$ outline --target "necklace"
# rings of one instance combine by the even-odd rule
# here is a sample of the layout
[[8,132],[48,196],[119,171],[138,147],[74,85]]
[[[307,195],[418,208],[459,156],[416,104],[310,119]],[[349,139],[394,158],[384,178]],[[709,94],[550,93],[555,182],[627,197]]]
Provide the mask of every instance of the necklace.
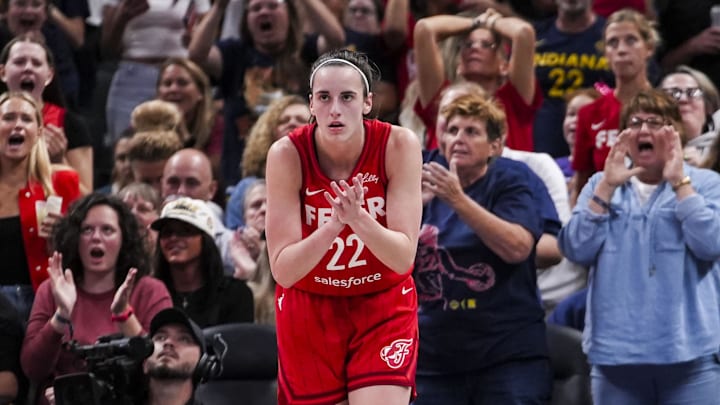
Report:
[[181,301],[181,305],[183,309],[187,309],[189,305],[189,301],[191,297],[192,293],[193,292],[180,293],[179,291],[177,294]]

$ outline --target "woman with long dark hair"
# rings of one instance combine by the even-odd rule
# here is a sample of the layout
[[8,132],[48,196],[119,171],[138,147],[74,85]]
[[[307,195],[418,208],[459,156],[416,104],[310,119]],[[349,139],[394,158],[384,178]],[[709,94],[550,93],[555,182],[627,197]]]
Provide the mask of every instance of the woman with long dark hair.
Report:
[[155,276],[163,281],[170,292],[174,305],[184,310],[192,320],[202,327],[235,322],[253,322],[253,294],[244,282],[224,275],[222,258],[214,240],[214,228],[213,214],[204,201],[183,197],[172,201],[163,208],[160,218],[151,225],[158,233],[158,239],[155,255]]

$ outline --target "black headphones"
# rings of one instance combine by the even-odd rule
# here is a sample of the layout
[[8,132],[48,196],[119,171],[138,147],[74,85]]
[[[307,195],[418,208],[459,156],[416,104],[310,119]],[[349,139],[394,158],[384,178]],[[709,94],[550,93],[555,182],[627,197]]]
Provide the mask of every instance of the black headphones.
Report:
[[193,382],[195,385],[204,383],[221,375],[223,370],[223,362],[228,349],[227,344],[222,337],[220,333],[215,333],[213,337],[211,344],[208,348],[207,352],[203,352],[195,368],[193,375]]

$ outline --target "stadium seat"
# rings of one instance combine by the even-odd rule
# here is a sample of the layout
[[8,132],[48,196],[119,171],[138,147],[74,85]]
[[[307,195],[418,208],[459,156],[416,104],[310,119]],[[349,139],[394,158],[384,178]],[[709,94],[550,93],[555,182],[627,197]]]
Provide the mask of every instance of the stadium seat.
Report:
[[277,346],[274,326],[245,323],[236,323],[213,326],[203,330],[209,346],[215,335],[219,333],[227,344],[228,348],[223,364],[223,369],[220,375],[199,386],[196,393],[196,398],[205,404],[222,405],[234,405],[238,404],[249,405],[277,405]]

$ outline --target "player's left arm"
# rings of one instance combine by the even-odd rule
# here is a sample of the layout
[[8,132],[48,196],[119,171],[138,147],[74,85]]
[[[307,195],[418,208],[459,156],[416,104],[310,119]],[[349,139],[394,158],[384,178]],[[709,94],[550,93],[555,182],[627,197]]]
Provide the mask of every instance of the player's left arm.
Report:
[[351,226],[353,230],[364,243],[367,248],[384,264],[399,274],[407,273],[411,269],[415,256],[422,212],[421,189],[422,155],[418,138],[409,130],[401,127],[393,126],[386,150],[385,162],[388,181],[386,196],[386,210],[387,228],[382,226],[368,214],[360,216]]

